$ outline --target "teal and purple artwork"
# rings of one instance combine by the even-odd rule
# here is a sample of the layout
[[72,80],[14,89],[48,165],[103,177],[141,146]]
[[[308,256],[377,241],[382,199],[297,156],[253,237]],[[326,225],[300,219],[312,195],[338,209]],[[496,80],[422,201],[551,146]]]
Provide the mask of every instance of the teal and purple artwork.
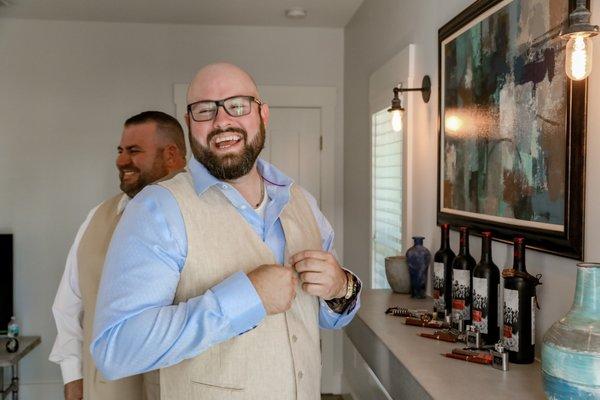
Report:
[[564,71],[564,41],[558,36],[568,13],[568,0],[509,0],[500,2],[457,30],[441,42],[441,111],[440,210],[446,213],[520,226],[562,232],[565,228],[568,126],[568,79]]

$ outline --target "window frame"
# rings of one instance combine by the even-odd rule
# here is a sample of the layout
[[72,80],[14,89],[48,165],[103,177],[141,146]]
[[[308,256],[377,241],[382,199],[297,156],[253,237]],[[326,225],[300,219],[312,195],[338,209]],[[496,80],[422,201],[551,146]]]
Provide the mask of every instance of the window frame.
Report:
[[[374,239],[373,214],[374,210],[373,197],[374,192],[373,171],[373,144],[374,137],[372,116],[384,108],[389,108],[393,94],[392,88],[400,83],[404,87],[414,87],[415,45],[411,44],[384,64],[371,75],[369,81],[369,158],[370,162],[369,185],[370,190],[369,207],[369,287],[373,289],[375,264],[374,255]],[[406,110],[403,116],[402,145],[402,171],[401,250],[401,255],[410,247],[412,232],[412,189],[413,185],[412,156],[413,152],[412,131],[414,115],[410,111],[410,105],[414,96],[413,92],[401,93],[403,104]]]

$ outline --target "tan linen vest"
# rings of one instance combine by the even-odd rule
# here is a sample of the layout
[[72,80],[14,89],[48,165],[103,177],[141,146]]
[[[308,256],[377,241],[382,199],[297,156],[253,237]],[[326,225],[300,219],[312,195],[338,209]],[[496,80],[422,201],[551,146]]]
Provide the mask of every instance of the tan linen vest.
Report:
[[[77,255],[79,282],[83,305],[83,383],[85,400],[135,400],[158,399],[158,388],[151,383],[158,381],[157,377],[152,376],[155,372],[143,378],[141,374],[113,381],[106,381],[97,369],[89,351],[91,340],[96,302],[103,266],[110,241],[121,215],[118,211],[118,206],[123,194],[119,194],[103,202],[96,211],[83,235],[78,248]],[[147,381],[147,392],[145,396],[143,381]],[[151,396],[152,391],[156,394]]]
[[[268,316],[256,328],[229,340],[210,347],[198,356],[160,371],[161,400],[320,400],[321,359],[318,319],[319,306],[317,298],[307,294],[298,286],[297,295],[290,310],[284,313]],[[260,265],[276,263],[273,253],[217,187],[213,186],[199,196],[194,189],[191,174],[182,173],[167,181],[158,183],[171,191],[178,203],[184,220],[188,244],[187,256],[174,299],[175,304],[200,295],[237,271],[249,272]],[[293,185],[291,189],[291,198],[280,216],[286,239],[285,260],[298,251],[321,248],[320,233],[312,211],[301,190]]]

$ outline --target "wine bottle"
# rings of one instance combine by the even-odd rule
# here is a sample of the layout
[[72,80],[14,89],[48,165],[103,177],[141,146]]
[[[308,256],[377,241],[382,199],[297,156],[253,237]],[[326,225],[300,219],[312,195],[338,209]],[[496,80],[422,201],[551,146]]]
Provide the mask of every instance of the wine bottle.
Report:
[[438,313],[444,313],[449,316],[451,312],[452,286],[452,263],[455,257],[455,254],[450,247],[449,240],[449,224],[441,224],[441,248],[435,253],[434,258],[433,290],[434,308]]
[[504,279],[503,326],[502,332],[504,345],[509,354],[509,361],[515,363],[526,364],[534,362],[535,344],[535,308],[536,304],[535,287],[540,283],[538,278],[531,275],[527,272],[525,264],[525,241],[523,237],[515,237],[514,242],[514,257],[513,268],[503,270],[502,275]]
[[468,227],[460,227],[460,246],[459,253],[454,259],[452,265],[452,315],[459,314],[465,325],[470,324],[471,320],[471,314],[470,310],[471,302],[472,272],[476,264],[475,259],[469,254],[469,231]]
[[498,268],[494,263],[492,259],[492,232],[486,231],[482,233],[482,250],[480,262],[476,266],[473,271],[472,302],[472,323],[479,331],[485,344],[494,344],[499,340],[498,307],[499,283],[500,273]]

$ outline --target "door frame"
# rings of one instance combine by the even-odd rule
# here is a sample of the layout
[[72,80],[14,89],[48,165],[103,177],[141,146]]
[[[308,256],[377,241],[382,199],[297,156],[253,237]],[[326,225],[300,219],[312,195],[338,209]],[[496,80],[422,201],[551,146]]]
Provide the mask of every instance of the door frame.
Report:
[[[338,258],[342,264],[343,246],[343,175],[342,164],[336,155],[336,123],[337,91],[335,87],[290,86],[268,85],[259,85],[258,89],[262,100],[274,108],[319,108],[321,114],[320,125],[323,147],[320,153],[321,170],[320,175],[320,208],[332,225],[336,234],[335,247]],[[180,123],[185,127],[185,115],[187,111],[187,103],[186,99],[188,84],[174,84],[174,101],[176,108],[176,116]],[[186,145],[189,151],[189,144],[186,139]]]

